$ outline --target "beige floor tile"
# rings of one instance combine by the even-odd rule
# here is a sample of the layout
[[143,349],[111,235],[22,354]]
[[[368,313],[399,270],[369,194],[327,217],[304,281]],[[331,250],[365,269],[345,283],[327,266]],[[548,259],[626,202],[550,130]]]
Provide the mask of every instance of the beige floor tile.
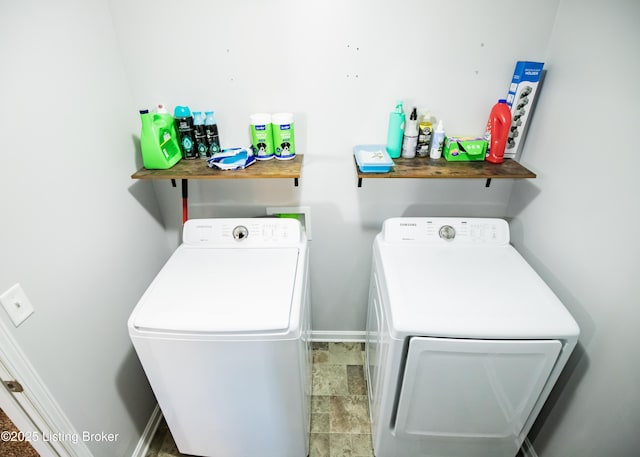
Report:
[[313,395],[311,399],[311,408],[312,414],[319,413],[330,413],[330,396]]
[[354,365],[362,364],[362,343],[357,343],[330,342],[328,351],[329,353],[329,363],[335,364]]
[[363,366],[361,365],[347,365],[347,372],[348,390],[349,394],[354,395],[366,395],[367,393],[365,380]]
[[351,434],[351,447],[354,457],[373,457],[372,441],[371,440],[372,436],[369,434]]
[[310,437],[310,444],[309,457],[330,457],[330,439],[328,433],[312,433]]
[[311,433],[330,433],[330,413],[320,413],[318,412],[311,415]]
[[352,457],[351,439],[351,435],[346,433],[330,433],[330,457]]
[[348,395],[347,370],[345,365],[324,365],[314,365],[312,372],[312,395]]
[[330,413],[330,433],[346,433],[367,434],[371,433],[369,420],[368,403],[366,396],[349,395],[347,396],[335,396],[330,399],[331,408]]

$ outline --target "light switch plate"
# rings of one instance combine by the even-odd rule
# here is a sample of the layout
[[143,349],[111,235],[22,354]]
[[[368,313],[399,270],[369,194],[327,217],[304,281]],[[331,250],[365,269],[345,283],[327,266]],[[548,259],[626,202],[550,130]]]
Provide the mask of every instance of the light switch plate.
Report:
[[14,285],[0,296],[0,301],[12,320],[15,326],[17,327],[29,317],[34,312],[34,308],[19,283]]

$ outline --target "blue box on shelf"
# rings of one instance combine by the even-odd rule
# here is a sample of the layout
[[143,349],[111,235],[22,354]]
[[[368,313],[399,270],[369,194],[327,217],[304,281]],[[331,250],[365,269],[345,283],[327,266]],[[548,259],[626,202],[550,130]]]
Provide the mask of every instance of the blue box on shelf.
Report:
[[394,163],[386,150],[386,146],[375,144],[373,145],[358,145],[354,146],[353,150],[356,162],[361,172],[366,173],[385,173],[390,171]]

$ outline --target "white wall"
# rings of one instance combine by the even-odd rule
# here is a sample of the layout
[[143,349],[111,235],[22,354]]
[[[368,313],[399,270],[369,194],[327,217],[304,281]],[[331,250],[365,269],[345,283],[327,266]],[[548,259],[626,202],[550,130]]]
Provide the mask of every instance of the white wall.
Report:
[[78,432],[120,434],[117,443],[86,443],[95,457],[130,456],[156,403],[130,344],[125,324],[131,309],[170,252],[152,186],[134,182],[128,177],[142,164],[132,135],[140,128],[116,44],[110,14],[105,1],[68,0],[59,2],[27,1],[0,3],[0,135],[2,146],[2,165],[0,169],[0,292],[19,282],[35,306],[35,314],[16,329],[2,310],[0,315]]
[[[372,241],[385,218],[402,215],[461,215],[504,216],[512,182],[495,180],[488,190],[483,181],[365,180],[363,188],[357,189],[352,154],[354,144],[385,142],[388,114],[400,98],[410,107],[415,104],[428,107],[444,120],[449,132],[460,134],[482,134],[491,105],[506,94],[516,59],[544,59],[556,12],[557,0],[540,1],[533,10],[529,1],[495,0],[491,2],[402,0],[393,2],[378,0],[302,2],[291,0],[229,2],[200,0],[179,4],[171,0],[110,1],[116,30],[135,101],[140,108],[151,107],[160,100],[171,107],[185,103],[195,110],[215,109],[224,146],[248,145],[248,117],[250,113],[288,111],[295,113],[296,146],[306,156],[299,188],[287,181],[190,182],[191,217],[262,216],[266,205],[310,205],[314,237],[311,248],[313,328],[320,331],[360,331],[364,329]],[[168,183],[156,184],[172,243],[177,245],[180,220],[180,192]]]
[[577,320],[582,332],[579,345],[561,382],[534,429],[534,446],[541,457],[594,456],[636,457],[640,451],[640,346],[637,341],[640,318],[640,288],[639,275],[640,241],[637,234],[640,221],[640,184],[636,172],[638,150],[635,139],[640,117],[637,103],[640,99],[637,77],[640,71],[640,32],[637,26],[640,16],[640,3],[634,0],[605,2],[562,0],[550,44],[547,67],[548,72],[523,159],[538,175],[537,180],[514,184],[509,210],[515,232],[514,243],[561,298]]

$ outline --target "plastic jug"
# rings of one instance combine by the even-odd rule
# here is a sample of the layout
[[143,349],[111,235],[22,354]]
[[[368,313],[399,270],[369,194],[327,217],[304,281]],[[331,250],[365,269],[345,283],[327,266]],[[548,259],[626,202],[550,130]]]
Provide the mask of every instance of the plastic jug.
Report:
[[390,113],[388,128],[388,133],[386,149],[391,158],[399,158],[401,154],[403,140],[405,119],[405,115],[403,111],[403,104],[400,100],[396,105],[395,110]]
[[511,112],[506,99],[500,99],[492,108],[488,119],[485,137],[487,139],[488,145],[486,160],[492,163],[498,164],[503,162],[505,149],[511,123]]
[[173,117],[167,113],[150,114],[148,110],[140,110],[140,115],[142,124],[140,137],[143,162],[145,168],[150,169],[166,169],[170,168],[178,162],[182,157],[177,134]]

